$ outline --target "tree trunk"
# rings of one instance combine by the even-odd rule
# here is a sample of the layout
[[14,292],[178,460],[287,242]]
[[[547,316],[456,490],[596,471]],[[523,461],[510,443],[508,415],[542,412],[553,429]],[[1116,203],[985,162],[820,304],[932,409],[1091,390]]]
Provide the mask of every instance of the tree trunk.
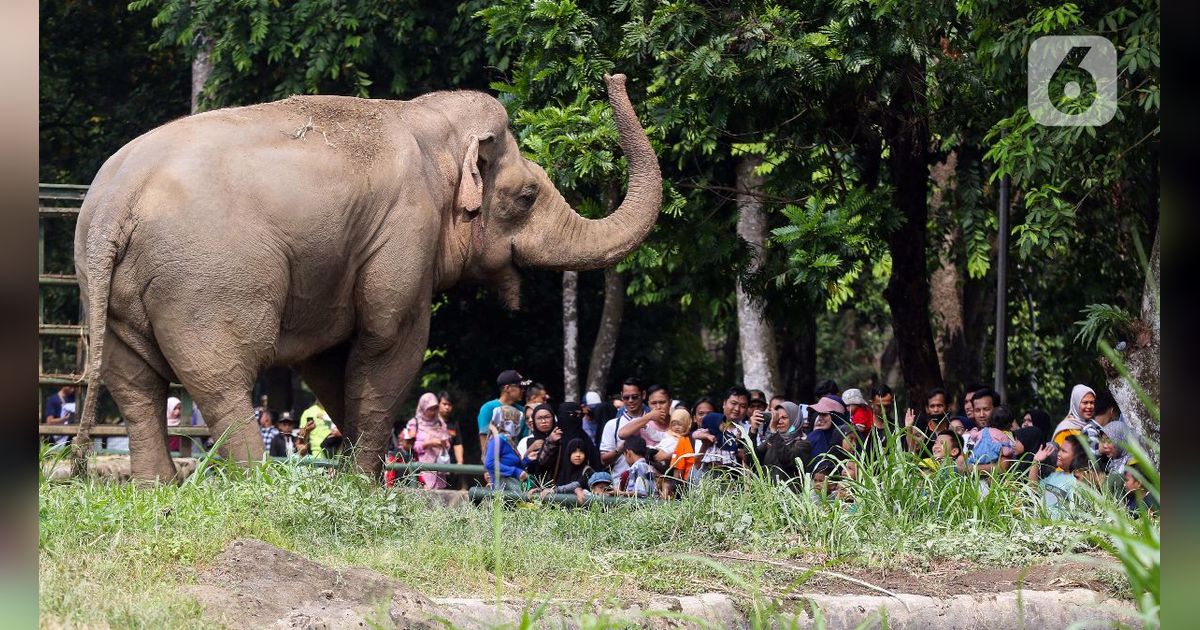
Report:
[[564,353],[563,370],[563,401],[580,401],[577,354],[578,342],[578,271],[564,271],[562,278],[563,320],[563,347]]
[[[761,301],[751,299],[739,278],[736,289],[740,352],[745,386],[750,389],[761,389],[769,397],[779,391],[778,351],[773,330],[765,315]],[[737,235],[748,243],[751,251],[748,272],[752,273],[758,270],[762,263],[767,223],[761,200],[757,194],[763,191],[764,179],[754,171],[761,163],[761,158],[754,156],[744,156],[737,162],[737,204],[739,215],[737,226]]]
[[903,224],[887,237],[892,259],[892,273],[884,293],[890,306],[901,371],[907,390],[907,405],[918,405],[927,389],[943,384],[930,321],[930,288],[926,262],[930,147],[929,131],[924,115],[924,65],[914,61],[909,63],[904,78],[895,91],[885,126],[890,153],[888,158],[889,176],[893,189],[893,203],[903,216]]
[[[952,222],[952,228],[941,239],[938,249],[938,267],[930,275],[931,307],[935,329],[935,341],[945,385],[955,397],[969,385],[981,381],[984,337],[988,324],[983,317],[992,312],[985,304],[992,294],[988,290],[995,286],[985,278],[972,279],[959,261],[965,258],[965,245],[957,222]],[[931,168],[931,180],[934,185],[929,210],[954,218],[961,210],[957,195],[958,173],[961,168],[971,168],[975,163],[976,152],[972,146],[964,146],[951,152],[945,161]]]
[[[1161,382],[1160,359],[1160,237],[1156,229],[1143,291],[1140,319],[1134,324],[1131,338],[1126,341],[1127,346],[1121,358],[1132,379],[1144,390],[1151,403],[1157,407],[1160,403]],[[1119,374],[1107,359],[1101,358],[1101,364],[1106,372],[1108,387],[1120,409],[1124,420],[1139,438],[1158,467],[1159,460],[1160,428],[1159,418],[1155,417],[1144,405],[1131,384]]]
[[194,114],[200,111],[200,98],[213,68],[211,59],[212,43],[210,39],[203,35],[199,35],[197,52],[192,62],[191,79],[191,113]]
[[812,308],[801,307],[793,310],[788,320],[782,323],[781,330],[782,336],[781,343],[784,351],[780,357],[780,369],[783,389],[781,393],[790,401],[809,402],[816,382],[816,336],[817,330],[815,313]]
[[601,320],[590,358],[587,380],[587,390],[598,392],[602,398],[606,395],[609,373],[614,355],[623,313],[625,294],[625,284],[615,268],[604,269],[605,289]]

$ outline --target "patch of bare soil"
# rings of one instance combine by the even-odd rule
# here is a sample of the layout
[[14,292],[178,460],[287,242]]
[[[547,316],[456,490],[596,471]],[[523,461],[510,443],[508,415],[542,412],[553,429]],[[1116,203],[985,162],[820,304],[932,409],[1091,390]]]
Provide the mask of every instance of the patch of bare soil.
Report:
[[[1000,593],[1020,590],[1047,591],[1070,589],[1086,589],[1114,596],[1110,589],[1110,582],[1101,578],[1102,568],[1086,562],[1063,557],[1044,563],[1025,566],[975,568],[966,562],[939,561],[926,570],[914,568],[906,570],[881,570],[838,568],[814,574],[802,584],[802,589],[832,594],[881,594],[880,590],[932,597]],[[800,574],[806,569],[820,567],[781,560],[733,553],[711,554],[714,559],[728,563],[744,562],[765,564]],[[1113,571],[1120,570],[1113,562]]]
[[[347,629],[369,627],[385,628],[488,627],[515,622],[538,607],[536,627],[578,628],[583,614],[599,614],[637,626],[658,628],[697,627],[696,619],[714,627],[749,628],[745,596],[705,593],[675,596],[646,593],[637,601],[611,602],[554,600],[532,603],[523,599],[457,598],[429,598],[378,572],[363,568],[331,568],[257,540],[238,540],[230,543],[185,591],[200,603],[208,620],[233,628]],[[897,573],[820,575],[783,599],[793,600],[798,614],[807,616],[806,602],[821,608],[828,628],[854,628],[886,609],[889,627],[927,630],[931,627],[977,628],[1062,627],[1088,621],[1088,627],[1108,627],[1134,621],[1131,605],[1079,587],[1074,576],[1086,566],[1061,563],[1026,571],[1023,580],[1021,569],[955,570],[937,567],[915,577]],[[776,565],[781,572],[795,570],[780,560],[714,553],[722,562],[756,562]],[[1020,595],[1013,592],[1019,580],[1024,586]],[[880,594],[880,587],[897,592]]]
[[436,607],[429,599],[374,571],[361,568],[333,569],[260,541],[247,539],[232,542],[198,578],[198,584],[187,589],[200,603],[209,617],[231,628],[281,627],[286,628],[361,628],[365,619],[405,627],[432,627],[431,617]]
[[[128,455],[98,455],[91,462],[88,469],[89,476],[103,480],[117,482],[128,482],[131,478],[130,460]],[[57,480],[71,478],[71,462],[65,461],[43,464],[44,472],[49,479]],[[191,475],[196,470],[198,459],[189,457],[185,458],[178,457],[173,459],[177,474],[177,478],[181,480]]]

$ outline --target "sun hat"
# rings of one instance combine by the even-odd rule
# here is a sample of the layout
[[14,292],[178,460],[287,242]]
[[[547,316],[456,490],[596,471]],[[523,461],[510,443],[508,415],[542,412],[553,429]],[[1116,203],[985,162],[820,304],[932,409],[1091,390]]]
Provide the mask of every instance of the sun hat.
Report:
[[853,404],[864,405],[864,406],[868,404],[860,390],[856,388],[851,388],[842,393],[842,397],[844,404],[848,405]]
[[829,397],[824,397],[815,404],[808,407],[812,410],[818,413],[836,413],[845,414],[845,407],[841,404]]

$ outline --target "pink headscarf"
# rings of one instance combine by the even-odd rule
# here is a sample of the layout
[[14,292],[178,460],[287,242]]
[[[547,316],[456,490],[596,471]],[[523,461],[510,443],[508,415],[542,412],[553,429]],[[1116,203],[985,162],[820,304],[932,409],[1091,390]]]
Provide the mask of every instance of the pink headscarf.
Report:
[[438,406],[439,401],[436,395],[431,392],[425,392],[419,399],[416,407],[416,411],[413,419],[416,420],[418,425],[424,424],[429,425],[436,423],[436,415],[434,421],[427,420],[425,416],[426,412],[432,407]]
[[[439,403],[438,397],[431,392],[427,392],[419,398],[414,416],[407,425],[407,430],[414,432],[416,436],[413,449],[418,462],[428,463],[437,462],[439,457],[449,449],[439,446],[425,446],[426,441],[439,440],[449,442],[450,436],[446,423],[435,413],[432,419],[426,419],[426,412],[431,408],[436,408]],[[447,484],[444,474],[434,473],[422,473],[420,477],[428,488],[445,488]]]

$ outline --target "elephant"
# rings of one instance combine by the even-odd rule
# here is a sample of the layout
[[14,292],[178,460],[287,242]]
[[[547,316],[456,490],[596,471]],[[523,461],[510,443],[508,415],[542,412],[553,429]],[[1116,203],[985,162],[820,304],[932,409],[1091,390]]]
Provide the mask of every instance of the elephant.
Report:
[[175,479],[162,416],[170,382],[179,382],[193,395],[214,435],[225,435],[218,454],[240,462],[261,461],[264,449],[248,395],[260,370],[277,365],[295,367],[353,446],[355,468],[378,476],[399,407],[420,368],[429,335],[433,295],[464,281],[497,289],[509,308],[519,309],[520,269],[585,270],[612,266],[641,243],[655,223],[663,199],[658,160],[626,95],[624,74],[604,77],[622,151],[628,160],[628,188],[620,206],[604,219],[586,219],[575,212],[540,166],[521,155],[504,106],[494,97],[475,91],[437,91],[407,101],[312,95],[196,114],[159,126],[121,147],[98,171],[78,215],[74,250],[89,349],[84,378],[88,386],[80,432],[93,425],[100,383],[104,384],[128,422],[132,477],[141,483]]

